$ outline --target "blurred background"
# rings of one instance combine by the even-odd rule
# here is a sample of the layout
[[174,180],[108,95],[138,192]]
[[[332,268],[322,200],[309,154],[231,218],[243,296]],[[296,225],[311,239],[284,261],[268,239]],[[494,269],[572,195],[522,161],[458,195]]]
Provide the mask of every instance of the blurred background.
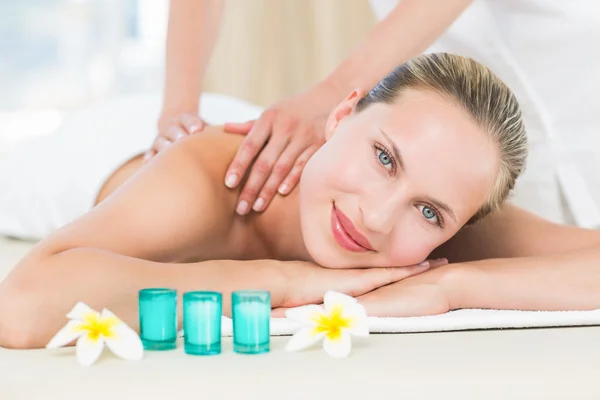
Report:
[[[164,52],[169,0],[0,0],[0,152],[26,137],[47,134],[55,130],[68,112],[120,95],[161,93],[163,85]],[[221,33],[206,77],[205,90],[231,95],[262,106],[267,106],[279,98],[302,90],[323,77],[344,58],[374,24],[375,20],[367,0],[227,0]]]

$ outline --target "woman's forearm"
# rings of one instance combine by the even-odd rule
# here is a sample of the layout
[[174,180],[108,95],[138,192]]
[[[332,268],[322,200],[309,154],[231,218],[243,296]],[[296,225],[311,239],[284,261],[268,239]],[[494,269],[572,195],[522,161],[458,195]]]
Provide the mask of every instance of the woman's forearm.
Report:
[[422,52],[443,33],[471,2],[471,0],[401,0],[394,10],[371,31],[366,38],[347,59],[342,62],[323,82],[326,86],[335,88],[342,98],[347,95],[354,89],[359,88],[367,91],[394,68]]
[[548,256],[507,259],[494,259],[447,266],[449,273],[442,283],[446,290],[453,309],[464,308],[539,310],[587,310],[600,308],[600,245],[586,249]]
[[[230,313],[230,292],[240,289],[257,289],[274,290],[282,281],[278,279],[277,268],[271,268],[277,262],[268,260],[254,261],[233,261],[225,260],[180,264],[157,263],[90,248],[78,248],[33,260],[26,260],[0,285],[0,346],[21,347],[43,347],[66,322],[65,316],[76,303],[82,301],[97,310],[108,308],[135,330],[139,332],[138,303],[138,290],[151,287],[167,287],[176,289],[180,297],[185,291],[206,290],[223,292],[223,313]],[[181,314],[181,296],[178,310]]]
[[162,116],[169,117],[175,113],[188,112],[197,113],[203,78],[217,38],[223,11],[224,0],[171,0],[168,26],[166,56],[166,72]]

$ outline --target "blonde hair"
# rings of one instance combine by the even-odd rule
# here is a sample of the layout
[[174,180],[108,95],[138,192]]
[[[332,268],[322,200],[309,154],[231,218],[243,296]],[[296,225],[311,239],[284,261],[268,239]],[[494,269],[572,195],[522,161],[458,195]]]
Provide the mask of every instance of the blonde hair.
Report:
[[374,103],[382,103],[393,104],[403,89],[422,89],[429,90],[449,98],[468,113],[497,146],[500,158],[500,168],[492,188],[485,203],[468,222],[472,224],[499,208],[509,195],[515,184],[516,179],[524,171],[527,155],[527,138],[519,104],[510,89],[488,68],[472,59],[446,53],[421,55],[394,69],[387,77],[382,80],[364,97],[357,104],[355,111],[359,112]]

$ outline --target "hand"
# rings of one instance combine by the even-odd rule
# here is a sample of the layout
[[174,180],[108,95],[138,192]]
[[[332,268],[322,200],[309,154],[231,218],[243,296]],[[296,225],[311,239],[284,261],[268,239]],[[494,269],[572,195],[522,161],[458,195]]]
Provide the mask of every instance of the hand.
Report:
[[162,150],[178,140],[183,138],[189,135],[201,132],[207,125],[198,115],[190,113],[181,113],[171,117],[162,116],[159,120],[158,127],[159,132],[151,147],[144,156],[144,160],[147,161]]
[[428,270],[431,265],[438,265],[433,262],[428,262],[417,265],[402,267],[352,269],[330,269],[322,267],[310,262],[286,262],[280,270],[284,277],[284,284],[271,292],[272,298],[273,316],[284,316],[285,309],[310,304],[321,304],[325,293],[330,290],[340,292],[351,296],[360,298],[375,289],[380,290],[388,285],[422,273]]
[[236,188],[256,156],[259,155],[251,169],[248,179],[241,192],[236,210],[240,215],[245,215],[252,209],[259,212],[265,209],[277,192],[283,195],[290,193],[299,181],[302,170],[309,159],[324,142],[324,133],[326,121],[329,113],[340,99],[325,85],[319,85],[308,92],[280,101],[265,111],[257,120],[241,124],[225,123],[225,132],[248,134],[238,150],[227,172],[225,183],[229,188]]
[[444,287],[442,278],[447,273],[447,269],[440,266],[447,263],[447,260],[443,259],[434,263],[429,271],[377,289],[361,296],[356,299],[365,307],[368,316],[397,317],[426,316],[446,313],[451,310],[451,304],[447,292]]

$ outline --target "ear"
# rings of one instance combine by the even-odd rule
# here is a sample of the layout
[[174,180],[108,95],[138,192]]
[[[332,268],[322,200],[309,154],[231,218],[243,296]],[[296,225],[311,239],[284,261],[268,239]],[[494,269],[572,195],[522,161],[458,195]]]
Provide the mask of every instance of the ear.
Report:
[[364,96],[364,92],[360,89],[355,89],[340,103],[333,110],[330,114],[327,121],[325,131],[325,136],[326,140],[330,139],[337,128],[340,122],[345,118],[351,115],[354,111],[356,105],[360,99]]

